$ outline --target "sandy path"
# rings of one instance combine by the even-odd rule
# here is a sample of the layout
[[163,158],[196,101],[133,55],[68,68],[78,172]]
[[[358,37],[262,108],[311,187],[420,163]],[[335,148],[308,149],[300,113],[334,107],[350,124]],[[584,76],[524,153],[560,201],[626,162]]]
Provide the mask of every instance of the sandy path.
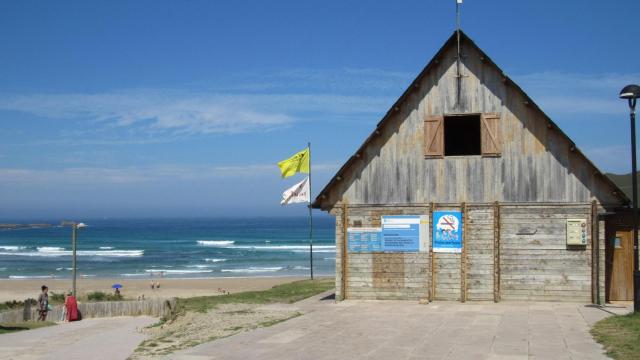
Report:
[[32,330],[0,335],[0,358],[25,360],[38,359],[63,359],[67,360],[80,359],[125,359],[129,357],[140,342],[147,337],[137,330],[158,321],[149,317],[119,317],[117,318],[91,319]]
[[[78,279],[77,288],[80,295],[87,292],[95,291],[112,292],[111,285],[117,282],[123,285],[122,294],[127,298],[134,299],[144,294],[145,298],[154,297],[186,297],[218,294],[218,287],[234,293],[243,291],[260,290],[267,289],[279,284],[304,279],[299,277],[252,277],[250,278],[216,278],[194,279],[170,279],[166,278],[142,279]],[[46,284],[52,292],[61,293],[71,288],[71,279],[51,279],[27,280],[21,279],[19,280],[0,280],[0,302],[15,300],[23,300],[27,298],[37,298],[42,284]],[[150,280],[161,282],[160,290],[150,291]]]

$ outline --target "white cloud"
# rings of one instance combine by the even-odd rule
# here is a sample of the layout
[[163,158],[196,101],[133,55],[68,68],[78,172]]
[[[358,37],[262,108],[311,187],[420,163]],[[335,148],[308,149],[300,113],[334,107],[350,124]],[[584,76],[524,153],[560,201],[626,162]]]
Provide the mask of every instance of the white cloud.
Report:
[[[80,184],[136,184],[153,182],[196,181],[225,178],[251,178],[270,177],[275,179],[280,176],[279,170],[275,164],[255,164],[253,165],[225,166],[217,166],[195,165],[191,166],[177,165],[164,165],[141,167],[106,168],[94,167],[74,167],[56,170],[43,170],[20,168],[0,168],[0,183],[5,184],[36,185],[45,183],[50,186],[61,184],[69,185]],[[314,171],[321,173],[332,173],[338,169],[338,164],[314,164]]]
[[640,79],[640,73],[619,74],[615,73],[598,73],[590,74],[561,72],[557,70],[511,76],[541,107],[544,111],[554,115],[619,115],[628,111],[625,104],[618,98],[619,91],[624,86],[630,83],[637,83]]
[[66,94],[0,95],[0,109],[27,113],[46,118],[81,120],[90,120],[90,124],[85,121],[87,129],[77,129],[95,131],[120,128],[149,135],[188,135],[222,133],[229,134],[272,130],[290,125],[295,121],[324,114],[345,115],[376,113],[389,104],[390,98],[378,97],[323,94],[225,94],[171,90],[139,89],[95,94]]
[[393,94],[399,93],[410,79],[409,74],[375,69],[292,69],[272,73],[236,74],[221,78],[208,89],[192,90],[144,88],[114,90],[100,93],[0,94],[0,110],[21,112],[49,119],[81,120],[88,129],[78,129],[78,131],[101,131],[105,129],[126,129],[138,134],[171,136],[222,133],[240,133],[272,130],[288,126],[297,121],[315,120],[331,115],[339,117],[367,114],[381,114],[393,101]]
[[585,155],[596,164],[597,167],[606,172],[611,172],[619,174],[630,173],[631,171],[631,163],[630,146],[626,145],[613,145],[611,146],[607,146],[588,148],[584,150]]

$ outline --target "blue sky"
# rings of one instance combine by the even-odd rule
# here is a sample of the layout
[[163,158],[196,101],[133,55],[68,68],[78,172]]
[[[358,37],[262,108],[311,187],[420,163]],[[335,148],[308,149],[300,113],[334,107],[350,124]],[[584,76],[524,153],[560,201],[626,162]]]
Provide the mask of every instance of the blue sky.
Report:
[[[21,218],[282,215],[305,215],[304,206],[279,207],[281,192],[301,177],[280,180],[275,163],[303,148],[308,140],[313,143],[314,187],[317,192],[370,133],[384,113],[451,34],[455,25],[455,0],[423,1],[153,1],[3,1],[0,7],[0,220]],[[640,82],[637,19],[640,14],[639,1],[510,1],[466,0],[462,9],[463,30],[538,103],[602,170],[619,173],[629,171],[627,107],[616,96],[622,85]]]

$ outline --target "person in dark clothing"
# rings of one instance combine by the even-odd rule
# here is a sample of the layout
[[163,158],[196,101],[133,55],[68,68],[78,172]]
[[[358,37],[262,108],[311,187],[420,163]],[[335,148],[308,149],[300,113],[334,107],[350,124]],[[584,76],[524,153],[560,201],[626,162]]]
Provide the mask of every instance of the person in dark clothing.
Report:
[[41,291],[42,291],[38,298],[38,303],[39,307],[38,309],[39,315],[38,320],[41,321],[46,321],[47,314],[49,305],[48,294],[48,288],[45,284],[41,286]]

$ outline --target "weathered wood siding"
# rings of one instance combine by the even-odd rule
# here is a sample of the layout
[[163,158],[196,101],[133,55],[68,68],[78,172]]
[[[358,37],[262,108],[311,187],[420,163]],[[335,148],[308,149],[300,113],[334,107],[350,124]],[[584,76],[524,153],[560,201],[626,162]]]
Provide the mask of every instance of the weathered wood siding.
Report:
[[471,300],[494,300],[494,206],[468,206],[468,213],[465,240],[467,264],[466,299]]
[[[579,204],[518,205],[508,204],[467,204],[464,219],[466,223],[464,239],[465,252],[461,254],[435,253],[433,276],[429,251],[409,253],[347,253],[347,266],[343,274],[344,215],[342,210],[335,208],[331,212],[336,216],[336,295],[340,300],[344,294],[349,299],[426,299],[456,301],[464,299],[469,301],[524,300],[577,301],[590,302],[595,288],[595,271],[599,272],[600,297],[604,296],[604,255],[598,259],[601,265],[599,269],[592,268],[592,232],[589,226],[587,233],[589,243],[585,246],[566,246],[566,219],[585,219],[589,225],[592,218],[591,203]],[[382,215],[429,215],[429,207],[425,205],[405,206],[370,206],[355,205],[346,207],[348,227],[379,227]],[[598,228],[600,245],[604,248],[604,223]],[[435,205],[434,210],[456,210],[462,207],[442,206]],[[342,287],[342,281],[346,281],[346,293]],[[431,293],[433,280],[436,293]],[[429,249],[429,243],[425,243],[422,248]],[[493,279],[499,279],[499,286],[495,283]],[[499,210],[499,218],[494,217]]]
[[[427,298],[430,286],[428,273],[430,268],[428,246],[428,242],[422,245],[428,251],[413,253],[348,253],[346,260],[348,264],[346,278],[346,297],[353,299],[414,299]],[[348,227],[380,227],[381,216],[388,215],[428,215],[428,207],[424,206],[410,207],[365,207],[356,206],[348,208]],[[343,295],[342,282],[343,270],[342,263],[343,259],[344,224],[341,210],[336,210],[336,286],[336,296],[340,299]]]
[[[590,224],[590,204],[584,205],[552,206],[529,206],[505,205],[501,207],[501,235],[500,244],[501,298],[505,300],[542,300],[591,302],[592,269],[591,264],[592,247],[591,230],[588,225],[588,246],[566,246],[566,218],[584,219]],[[536,232],[532,235],[517,235],[526,228]]]
[[[350,167],[339,174],[340,180],[325,193],[320,205],[326,209],[343,200],[351,204],[414,204],[434,202],[438,203],[553,202],[587,203],[594,199],[603,204],[620,204],[620,198],[612,194],[614,190],[578,152],[572,150],[574,145],[534,107],[526,105],[526,98],[511,84],[503,81],[504,77],[493,65],[482,61],[479,51],[463,43],[464,60],[462,66],[461,102],[456,106],[455,47],[446,50],[436,68],[425,75],[413,91],[383,126],[378,128],[379,134],[369,144]],[[429,116],[460,113],[500,113],[501,157],[457,156],[425,159],[423,123]]]

